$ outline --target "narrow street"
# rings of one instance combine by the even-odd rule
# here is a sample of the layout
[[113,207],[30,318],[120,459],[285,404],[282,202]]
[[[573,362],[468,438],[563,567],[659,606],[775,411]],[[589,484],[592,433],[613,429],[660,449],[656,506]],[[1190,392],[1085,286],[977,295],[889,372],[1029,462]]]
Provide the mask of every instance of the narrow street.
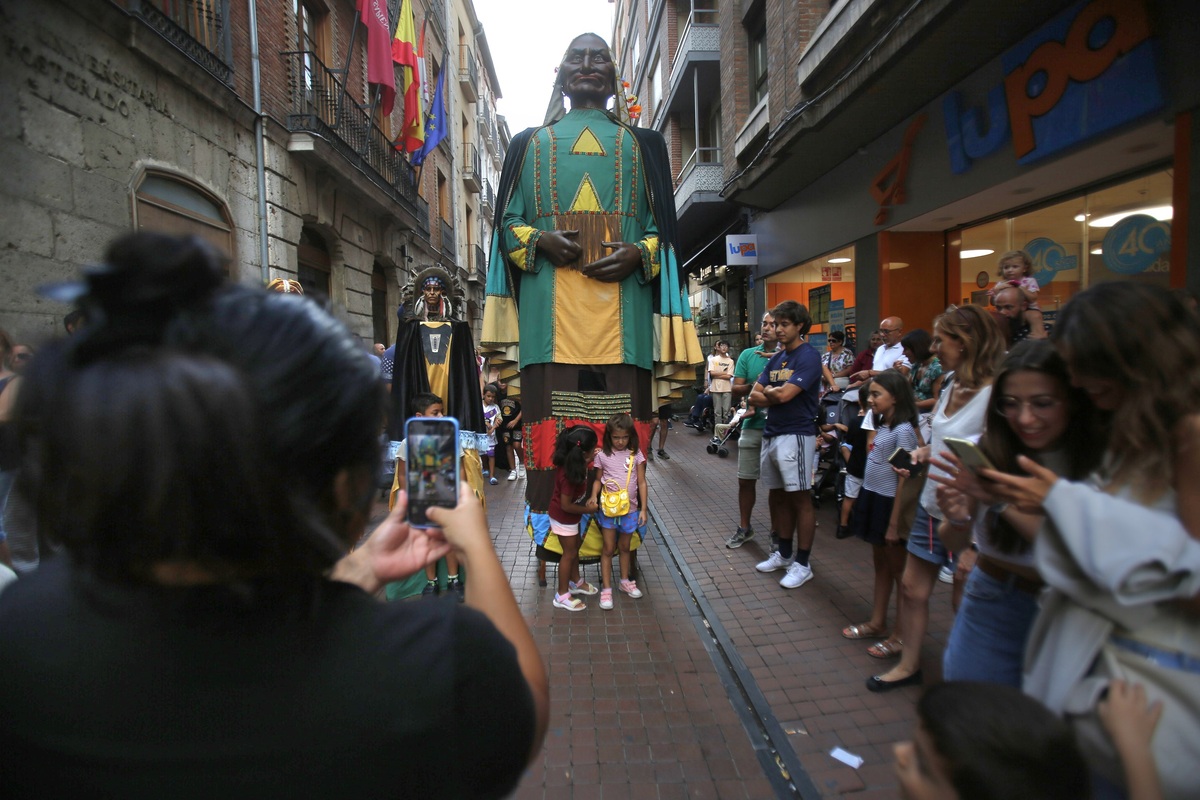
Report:
[[[489,515],[497,548],[550,669],[552,689],[551,721],[543,756],[522,781],[517,798],[651,798],[896,797],[891,744],[910,735],[918,687],[871,695],[864,686],[867,676],[887,670],[889,664],[866,655],[870,640],[850,641],[840,637],[843,626],[869,618],[872,572],[869,546],[855,539],[834,540],[835,500],[827,495],[817,513],[819,524],[812,562],[816,578],[797,591],[778,587],[780,574],[757,574],[753,565],[765,557],[768,527],[764,493],[760,493],[754,516],[755,539],[738,549],[725,549],[723,542],[736,525],[736,448],[726,460],[705,452],[708,438],[676,422],[666,445],[672,460],[648,464],[653,532],[639,552],[641,600],[617,593],[615,609],[603,612],[592,597],[585,612],[571,613],[551,607],[554,565],[548,571],[551,587],[539,588],[530,540],[522,529],[523,483],[504,481],[488,488]],[[921,654],[927,681],[940,678],[940,652],[951,622],[950,586],[939,583],[931,602],[930,634]],[[839,746],[864,760],[856,770],[828,753]],[[598,567],[588,566],[585,578],[599,584]]]

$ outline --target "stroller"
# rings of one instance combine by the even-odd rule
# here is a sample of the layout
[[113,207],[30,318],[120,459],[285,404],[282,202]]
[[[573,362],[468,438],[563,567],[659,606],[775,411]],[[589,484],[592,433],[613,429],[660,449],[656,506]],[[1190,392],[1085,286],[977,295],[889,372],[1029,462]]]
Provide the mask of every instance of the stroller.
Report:
[[840,445],[843,431],[832,426],[846,426],[857,413],[857,392],[831,391],[822,397],[822,415],[818,420],[818,426],[834,433],[837,438],[818,453],[818,464],[819,478],[814,481],[813,496],[814,505],[819,505],[821,496],[832,489],[839,504],[844,495],[845,471]]
[[702,433],[708,429],[713,429],[714,423],[713,401],[710,392],[697,395],[695,402],[690,410],[689,416],[684,425]]
[[[725,444],[739,432],[742,421],[749,411],[745,408],[741,407],[735,411],[728,424],[724,436],[719,437],[715,436],[713,440],[707,447],[707,453],[716,455],[721,458],[725,458],[730,454]],[[714,426],[714,434],[721,425]]]

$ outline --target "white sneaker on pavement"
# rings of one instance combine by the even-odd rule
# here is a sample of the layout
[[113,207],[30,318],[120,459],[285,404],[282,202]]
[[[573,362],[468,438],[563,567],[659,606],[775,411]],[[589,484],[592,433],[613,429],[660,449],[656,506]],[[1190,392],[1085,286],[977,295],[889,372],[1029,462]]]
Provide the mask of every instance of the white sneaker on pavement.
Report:
[[813,573],[812,569],[797,562],[794,562],[788,566],[786,573],[780,582],[780,586],[787,589],[793,589],[799,587],[813,578]]
[[782,557],[778,551],[772,551],[765,561],[756,564],[756,570],[766,573],[773,572],[781,569],[785,569],[793,562]]
[[508,481],[516,481],[518,476],[516,471],[510,471],[507,478]]

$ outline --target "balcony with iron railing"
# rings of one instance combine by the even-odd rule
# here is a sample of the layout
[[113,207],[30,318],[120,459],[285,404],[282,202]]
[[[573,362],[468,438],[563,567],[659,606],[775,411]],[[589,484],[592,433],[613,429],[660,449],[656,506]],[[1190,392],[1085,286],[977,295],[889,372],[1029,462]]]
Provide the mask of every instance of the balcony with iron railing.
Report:
[[229,0],[129,0],[127,6],[130,13],[140,18],[193,61],[226,85],[232,85],[233,72],[231,48]]
[[468,280],[474,282],[481,284],[486,283],[487,267],[487,260],[486,253],[483,247],[478,244],[470,245]]
[[463,181],[467,190],[473,193],[481,192],[483,177],[481,171],[481,161],[478,149],[473,143],[463,143]]
[[490,180],[484,179],[482,189],[480,193],[480,202],[482,212],[489,218],[493,217],[495,210],[495,191]]
[[[333,153],[351,164],[374,185],[412,214],[414,223],[424,235],[428,236],[428,203],[419,197],[412,165],[396,150],[391,140],[376,126],[365,108],[347,93],[335,74],[310,51],[281,52],[288,65],[288,88],[291,99],[291,109],[287,117],[287,128],[293,133],[288,149],[296,154],[311,153],[313,158],[327,162],[333,158]],[[344,164],[327,164],[335,169],[344,171]],[[325,147],[318,147],[318,141],[325,143]]]
[[478,70],[475,58],[469,47],[464,45],[460,47],[459,71],[458,75],[459,85],[464,97],[467,102],[474,102],[479,98],[478,89],[479,81]]
[[440,220],[441,236],[441,248],[442,252],[447,258],[450,264],[457,264],[457,253],[455,243],[455,236],[453,226],[445,220]]
[[499,140],[496,122],[494,115],[486,104],[480,104],[477,119],[480,130],[480,135],[484,140],[485,145],[491,155],[499,156]]

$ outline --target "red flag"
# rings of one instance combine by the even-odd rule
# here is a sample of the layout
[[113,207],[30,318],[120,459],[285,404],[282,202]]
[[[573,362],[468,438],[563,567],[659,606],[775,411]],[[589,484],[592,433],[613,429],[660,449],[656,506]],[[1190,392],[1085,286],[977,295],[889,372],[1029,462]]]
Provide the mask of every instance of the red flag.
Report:
[[385,116],[392,112],[396,95],[394,70],[390,55],[391,29],[386,0],[357,0],[357,6],[362,23],[367,27],[367,76],[368,84],[377,86],[380,93],[380,106]]
[[412,9],[412,0],[402,0],[394,39],[391,43],[392,60],[401,66],[404,91],[404,121],[395,147],[412,153],[421,148],[424,140],[424,117],[421,99],[421,85],[418,60],[424,55],[416,50],[416,35]]

